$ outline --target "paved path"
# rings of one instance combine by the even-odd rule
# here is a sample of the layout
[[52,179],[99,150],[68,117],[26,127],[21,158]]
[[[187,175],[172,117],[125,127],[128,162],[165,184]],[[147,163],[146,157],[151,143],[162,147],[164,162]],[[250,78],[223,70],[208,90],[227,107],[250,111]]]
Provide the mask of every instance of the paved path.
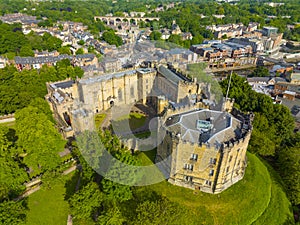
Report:
[[66,175],[76,170],[77,169],[77,165],[75,165],[69,168],[63,172],[63,175]]
[[0,120],[0,123],[6,123],[15,121],[15,120],[14,116],[13,118],[8,118]]
[[18,201],[26,197],[39,190],[40,190],[41,186],[40,188],[40,185],[36,187],[27,191],[18,197],[14,199],[14,201]]

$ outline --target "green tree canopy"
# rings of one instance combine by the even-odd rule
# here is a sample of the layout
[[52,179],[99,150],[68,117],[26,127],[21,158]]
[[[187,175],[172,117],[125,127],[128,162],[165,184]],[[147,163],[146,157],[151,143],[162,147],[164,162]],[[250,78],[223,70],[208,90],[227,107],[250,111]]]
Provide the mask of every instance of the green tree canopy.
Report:
[[34,53],[31,47],[32,46],[26,45],[25,45],[21,47],[20,52],[20,56],[25,57],[29,56],[33,57],[34,55]]
[[25,224],[26,218],[26,201],[22,200],[24,201],[14,202],[16,201],[5,201],[1,203],[0,204],[0,223],[4,225],[21,225]]
[[265,67],[263,66],[260,66],[256,67],[254,71],[248,76],[252,77],[266,77],[270,76],[269,70]]
[[108,31],[105,31],[102,35],[102,39],[108,43],[108,44],[112,45],[116,45],[117,47],[123,44],[122,38],[115,34],[116,33],[112,30]]
[[15,116],[16,120],[16,127],[18,139],[17,143],[19,147],[22,147],[27,155],[24,158],[24,163],[35,173],[42,171],[53,170],[60,162],[60,158],[58,153],[64,150],[65,142],[52,123],[46,115],[37,108],[32,106],[29,106],[16,112]]
[[150,36],[150,40],[161,40],[162,33],[161,35],[161,33],[157,31],[152,31],[154,32],[151,32]]
[[77,55],[84,54],[84,52],[83,48],[81,48],[77,49],[78,50],[74,53]]
[[100,209],[101,205],[104,200],[104,196],[102,192],[100,190],[96,182],[90,182],[77,193],[72,196],[69,200],[69,202],[71,209],[72,214],[75,219],[87,219],[93,216]]

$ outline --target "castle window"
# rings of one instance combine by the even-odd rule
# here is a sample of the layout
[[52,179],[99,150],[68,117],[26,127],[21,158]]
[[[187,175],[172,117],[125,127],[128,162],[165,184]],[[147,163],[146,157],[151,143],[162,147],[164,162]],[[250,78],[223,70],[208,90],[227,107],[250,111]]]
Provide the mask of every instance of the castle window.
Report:
[[240,159],[237,164],[239,167],[240,163]]
[[231,162],[233,157],[231,156],[230,155],[229,162]]
[[146,78],[145,83],[148,84],[148,79],[147,80]]
[[214,170],[210,170],[209,175],[209,176],[213,176],[214,174]]
[[148,85],[146,85],[146,90],[148,90]]
[[187,182],[192,182],[193,178],[194,177],[188,176],[184,176],[184,180]]
[[226,173],[228,173],[230,168],[229,165],[226,169]]
[[211,165],[215,165],[216,164],[216,160],[218,159],[214,158],[210,158],[210,163]]
[[198,158],[198,154],[191,154],[191,160],[193,160],[197,161]]
[[187,170],[193,171],[193,165],[191,164],[184,164],[184,169]]
[[213,182],[206,180],[205,183],[206,185],[211,186],[211,183]]

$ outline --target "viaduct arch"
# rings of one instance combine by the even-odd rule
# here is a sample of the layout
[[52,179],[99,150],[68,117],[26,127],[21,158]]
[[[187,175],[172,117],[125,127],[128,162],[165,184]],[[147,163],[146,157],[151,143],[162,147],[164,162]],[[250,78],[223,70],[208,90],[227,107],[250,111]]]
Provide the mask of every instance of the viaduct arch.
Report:
[[108,25],[112,25],[116,26],[118,24],[122,22],[127,22],[130,24],[138,24],[138,22],[142,21],[147,22],[154,21],[158,21],[161,19],[158,17],[126,17],[108,16],[95,16],[94,19],[95,21],[99,20],[103,22]]

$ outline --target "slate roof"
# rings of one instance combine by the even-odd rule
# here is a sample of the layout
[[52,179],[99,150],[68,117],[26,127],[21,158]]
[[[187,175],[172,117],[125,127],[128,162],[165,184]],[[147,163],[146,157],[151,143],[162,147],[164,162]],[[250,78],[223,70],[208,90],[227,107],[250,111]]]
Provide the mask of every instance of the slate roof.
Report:
[[[230,114],[226,112],[215,111],[206,109],[192,111],[167,118],[166,125],[168,128],[168,130],[180,135],[181,140],[196,144],[203,143],[207,143],[213,145],[222,143],[230,140],[237,137],[240,138],[242,131],[241,126],[241,122]],[[208,121],[212,124],[212,128],[208,131],[199,129],[197,126],[198,120],[204,121]]]
[[158,71],[161,75],[162,75],[167,79],[176,84],[180,83],[178,82],[181,81],[185,81],[185,79],[180,76],[179,76],[167,68],[163,66],[159,66]]

